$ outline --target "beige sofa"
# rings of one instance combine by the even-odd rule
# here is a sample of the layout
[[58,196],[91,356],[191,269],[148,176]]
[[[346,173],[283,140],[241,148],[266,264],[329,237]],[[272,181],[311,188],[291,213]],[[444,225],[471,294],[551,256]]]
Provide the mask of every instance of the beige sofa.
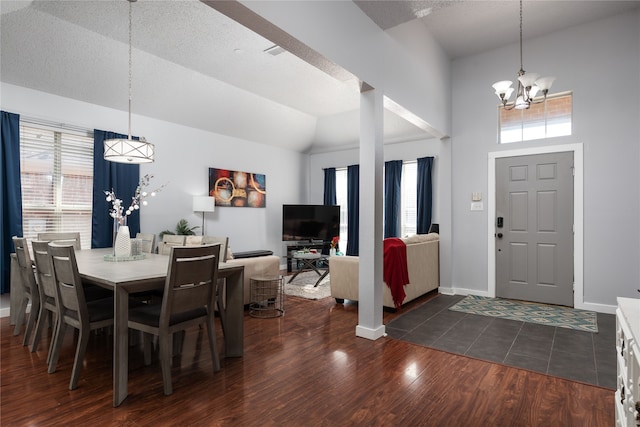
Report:
[[280,258],[274,255],[237,259],[233,259],[233,254],[229,246],[227,237],[204,236],[185,236],[163,235],[163,242],[158,243],[158,254],[170,255],[171,247],[176,245],[180,246],[184,245],[188,246],[217,243],[221,243],[221,260],[226,263],[244,266],[244,279],[243,288],[244,296],[243,300],[245,305],[250,304],[250,279],[256,277],[279,277],[280,273]]
[[[402,239],[407,247],[407,264],[410,283],[404,287],[406,295],[403,305],[439,287],[439,236],[435,232],[430,234],[410,236]],[[338,302],[345,300],[358,300],[359,258],[351,256],[335,256],[329,258],[331,295]],[[395,308],[389,287],[383,282],[383,307]]]

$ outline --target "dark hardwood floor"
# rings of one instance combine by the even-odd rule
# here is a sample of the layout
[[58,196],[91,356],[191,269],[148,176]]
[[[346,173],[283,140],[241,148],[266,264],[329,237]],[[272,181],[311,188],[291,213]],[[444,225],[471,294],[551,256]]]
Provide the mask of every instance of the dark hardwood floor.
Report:
[[[254,319],[245,314],[245,352],[243,358],[222,359],[222,371],[213,374],[204,330],[195,329],[187,334],[182,355],[174,359],[173,378],[174,394],[163,396],[160,366],[156,360],[149,368],[142,365],[142,352],[132,347],[130,355],[129,396],[119,408],[112,408],[112,344],[108,334],[92,336],[77,390],[69,391],[68,385],[74,348],[74,335],[67,335],[56,374],[47,374],[45,362],[49,338],[43,340],[36,354],[22,346],[22,336],[14,337],[8,318],[1,318],[0,426],[201,426],[224,425],[260,426],[339,425],[506,426],[614,426],[614,394],[611,390],[439,351],[389,338],[372,341],[356,337],[357,305],[338,305],[330,298],[314,301],[290,297],[286,301],[286,315],[276,319]],[[424,303],[427,297],[406,306],[403,311]],[[398,315],[385,313],[385,322]]]

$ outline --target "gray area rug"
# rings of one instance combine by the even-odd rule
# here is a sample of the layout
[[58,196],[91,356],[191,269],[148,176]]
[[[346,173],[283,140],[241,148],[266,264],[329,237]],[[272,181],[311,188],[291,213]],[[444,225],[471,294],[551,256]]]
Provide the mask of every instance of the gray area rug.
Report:
[[317,300],[329,297],[330,295],[330,283],[329,279],[330,275],[326,276],[317,287],[313,287],[319,278],[318,274],[312,271],[307,271],[300,273],[290,284],[288,282],[292,276],[284,276],[285,287],[284,291],[285,295],[300,297],[308,299]]

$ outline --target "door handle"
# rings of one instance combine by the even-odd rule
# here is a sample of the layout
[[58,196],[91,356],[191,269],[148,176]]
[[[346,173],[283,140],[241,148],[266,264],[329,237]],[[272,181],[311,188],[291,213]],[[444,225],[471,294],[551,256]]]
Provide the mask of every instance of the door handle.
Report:
[[501,239],[503,237],[503,233],[499,233],[501,232],[497,233],[496,232],[495,237],[498,237],[496,238]]

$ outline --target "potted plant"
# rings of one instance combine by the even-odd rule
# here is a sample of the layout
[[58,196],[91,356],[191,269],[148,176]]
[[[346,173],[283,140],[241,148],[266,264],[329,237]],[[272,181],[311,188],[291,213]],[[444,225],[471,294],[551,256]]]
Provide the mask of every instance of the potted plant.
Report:
[[161,231],[159,234],[160,240],[165,234],[170,235],[195,235],[194,230],[201,228],[199,226],[189,227],[188,221],[185,219],[180,219],[177,223],[174,231],[168,230]]

